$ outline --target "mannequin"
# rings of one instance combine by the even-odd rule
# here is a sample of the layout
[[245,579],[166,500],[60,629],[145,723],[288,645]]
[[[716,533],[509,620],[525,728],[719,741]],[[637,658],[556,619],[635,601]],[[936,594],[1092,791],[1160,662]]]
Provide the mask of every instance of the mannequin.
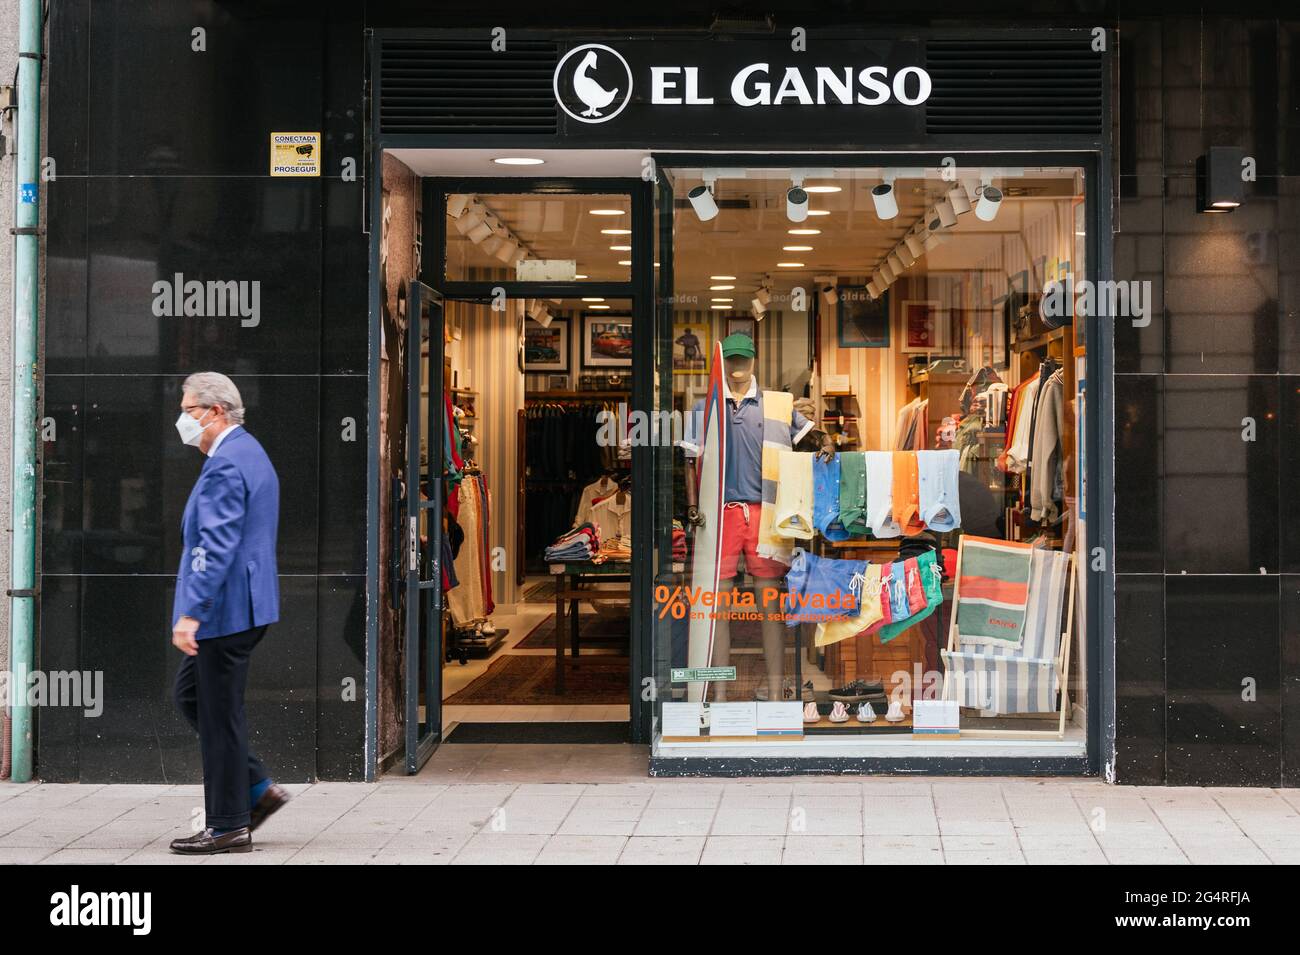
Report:
[[[761,391],[754,375],[756,352],[752,337],[734,333],[723,340],[724,377],[726,382],[725,437],[727,444],[727,473],[724,481],[723,538],[723,567],[731,571],[743,556],[745,571],[755,578],[756,594],[775,592],[789,567],[780,560],[756,555],[753,546],[762,505],[762,474],[761,453],[763,428]],[[768,700],[781,701],[786,624],[778,617],[780,606],[756,606],[764,616],[761,623]],[[790,423],[791,446],[815,451],[823,460],[830,461],[836,452],[834,440],[797,411],[791,411]],[[730,621],[721,614],[715,624],[713,666],[730,665]],[[697,506],[696,468],[687,466],[687,521],[698,528],[704,522]],[[712,683],[716,701],[726,701],[727,683]],[[681,442],[689,457],[698,456],[703,450],[690,440]],[[703,401],[697,402],[690,419],[694,424],[702,419]],[[688,439],[695,433],[688,427]]]

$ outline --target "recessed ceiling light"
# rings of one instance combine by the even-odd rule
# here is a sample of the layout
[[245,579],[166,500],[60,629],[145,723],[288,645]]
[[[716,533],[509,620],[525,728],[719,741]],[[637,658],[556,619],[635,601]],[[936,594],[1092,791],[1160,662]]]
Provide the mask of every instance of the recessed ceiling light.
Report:
[[821,230],[817,229],[804,228],[788,229],[788,234],[795,235],[817,235],[821,234]]
[[631,235],[631,229],[611,228],[601,229],[601,234],[612,235]]
[[711,305],[710,308],[714,310],[731,310],[733,306],[727,305]]
[[709,291],[727,291],[734,290],[735,286],[728,284],[721,285],[714,285],[709,287]]
[[809,209],[807,213],[808,216],[826,216],[831,214],[830,210],[818,209],[817,210]]
[[594,304],[589,306],[589,308],[595,310],[604,309],[608,309],[612,307],[607,304]]
[[711,300],[713,302],[718,302],[729,303],[735,300],[731,297],[712,297]]
[[624,259],[623,260],[619,260],[617,264],[621,266],[629,266],[632,264],[630,259]]
[[613,245],[609,247],[611,251],[616,251],[618,252],[631,251],[632,246],[628,245]]
[[806,193],[837,193],[842,191],[842,187],[835,185],[807,185],[802,187]]
[[793,252],[813,251],[813,247],[806,245],[787,245],[782,247],[782,251]]
[[731,281],[736,279],[736,275],[711,275],[710,278],[711,280],[720,281]]
[[592,209],[588,212],[593,215],[604,216],[617,216],[625,214],[625,210],[617,209],[599,208],[601,209]]
[[776,267],[785,268],[800,268],[804,267],[804,263],[800,262],[779,262]]
[[606,300],[602,297],[583,297],[580,301],[587,302],[602,302]]
[[587,274],[575,273],[574,279],[586,279],[589,277]]
[[493,159],[494,163],[503,165],[514,166],[527,166],[544,164],[545,160],[534,157],[502,157]]

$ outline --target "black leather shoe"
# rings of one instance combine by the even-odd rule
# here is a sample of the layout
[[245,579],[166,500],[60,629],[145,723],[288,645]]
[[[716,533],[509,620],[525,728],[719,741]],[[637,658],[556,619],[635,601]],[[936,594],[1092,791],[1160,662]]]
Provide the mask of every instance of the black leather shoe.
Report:
[[257,829],[267,818],[285,805],[291,798],[288,792],[273,782],[262,795],[250,811],[250,821],[249,828],[250,832]]
[[242,827],[220,835],[214,835],[213,829],[209,827],[190,837],[174,839],[170,844],[171,851],[183,854],[214,854],[230,852],[252,852],[251,834],[249,827]]

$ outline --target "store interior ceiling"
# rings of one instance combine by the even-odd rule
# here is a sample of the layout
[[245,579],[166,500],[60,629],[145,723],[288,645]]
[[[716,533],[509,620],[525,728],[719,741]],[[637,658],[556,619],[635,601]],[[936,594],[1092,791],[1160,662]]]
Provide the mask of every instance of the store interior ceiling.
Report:
[[[1005,198],[994,220],[986,221],[969,212],[957,216],[955,225],[944,227],[904,274],[968,271],[992,260],[1000,244],[1021,242],[1024,222],[1045,212],[1072,217],[1072,202],[1082,201],[1083,182],[1075,168],[958,169],[946,179],[939,168],[727,168],[699,166],[668,170],[675,189],[674,284],[678,297],[717,309],[746,312],[753,293],[761,286],[777,291],[827,278],[869,276],[909,234],[924,237],[934,206],[960,182],[972,193],[986,180],[1001,189]],[[576,259],[579,273],[593,280],[627,280],[629,255],[631,210],[626,197],[520,195],[495,191],[482,197],[496,217],[535,259]],[[543,177],[639,175],[646,154],[636,150],[528,151],[526,157],[544,160],[530,165],[501,165],[493,160],[511,156],[501,150],[401,150],[397,155],[420,175]],[[890,219],[880,219],[870,191],[892,175],[898,213]],[[719,210],[714,218],[701,222],[686,193],[708,181]],[[792,222],[787,212],[787,192],[796,182],[809,192],[808,217]],[[467,238],[448,228],[449,261],[474,262],[475,252]],[[591,215],[595,209],[608,210],[621,208],[620,215]],[[484,265],[498,265],[488,255],[479,255]]]

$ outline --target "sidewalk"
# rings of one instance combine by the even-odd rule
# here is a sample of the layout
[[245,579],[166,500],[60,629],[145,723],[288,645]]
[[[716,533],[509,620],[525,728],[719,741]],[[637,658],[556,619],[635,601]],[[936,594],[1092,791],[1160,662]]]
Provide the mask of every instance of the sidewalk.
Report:
[[188,832],[191,815],[203,805],[198,785],[73,785],[0,783],[0,863],[128,863],[198,865],[365,863],[776,863],[1093,864],[1300,863],[1300,790],[1113,787],[1092,779],[857,777],[806,777],[748,780],[647,778],[645,748],[628,746],[453,745],[443,745],[418,777],[389,776],[377,783],[290,784],[295,799],[254,836],[254,853],[192,859],[171,854],[167,842]]

